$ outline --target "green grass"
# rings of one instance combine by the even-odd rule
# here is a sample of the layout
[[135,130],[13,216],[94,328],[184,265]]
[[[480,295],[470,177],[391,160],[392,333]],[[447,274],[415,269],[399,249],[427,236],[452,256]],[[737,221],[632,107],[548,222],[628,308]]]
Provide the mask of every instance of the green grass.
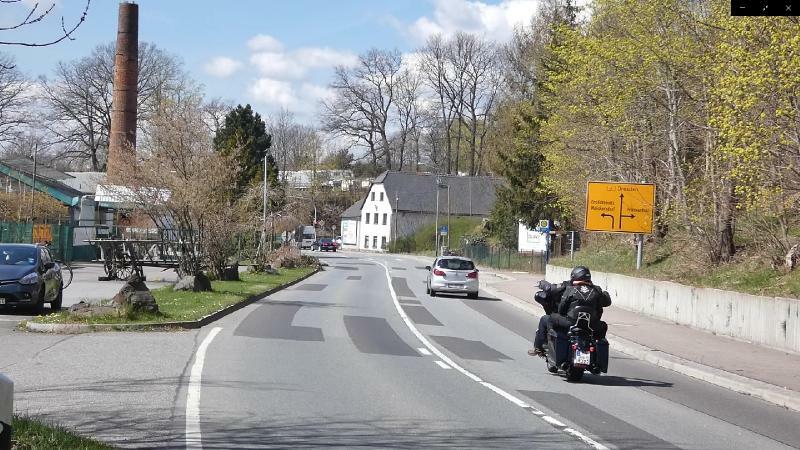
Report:
[[[390,250],[400,253],[428,254],[435,255],[435,223],[430,223],[421,227],[417,232],[412,235],[401,238],[394,245],[390,246]],[[451,217],[449,230],[450,238],[450,247],[454,249],[461,247],[462,236],[471,234],[476,227],[481,224],[481,219],[472,217]],[[439,227],[447,224],[447,215],[440,215]],[[447,235],[442,238],[443,245],[447,245]]]
[[756,295],[800,298],[800,271],[796,270],[788,273],[773,269],[760,258],[752,258],[745,255],[738,255],[732,262],[718,265],[705,264],[699,261],[691,259],[691,255],[682,256],[671,252],[667,246],[645,245],[643,268],[638,272],[635,267],[635,250],[633,246],[607,241],[588,246],[576,253],[574,261],[570,261],[569,256],[551,259],[551,264],[568,267],[583,265],[595,271],[617,273],[638,277],[677,282],[681,284],[741,292]]
[[13,432],[12,441],[12,448],[16,450],[42,450],[59,449],[82,450],[110,450],[112,447],[97,441],[81,437],[59,426],[53,426],[34,419],[15,416],[12,421]]
[[309,267],[290,269],[281,269],[278,275],[246,273],[241,274],[241,281],[212,281],[212,292],[176,291],[170,286],[152,290],[160,309],[159,314],[139,313],[85,317],[75,316],[66,311],[34,318],[35,323],[76,323],[101,324],[155,323],[198,320],[203,317],[239,302],[250,296],[262,293],[277,287],[290,283],[311,273],[314,269]]

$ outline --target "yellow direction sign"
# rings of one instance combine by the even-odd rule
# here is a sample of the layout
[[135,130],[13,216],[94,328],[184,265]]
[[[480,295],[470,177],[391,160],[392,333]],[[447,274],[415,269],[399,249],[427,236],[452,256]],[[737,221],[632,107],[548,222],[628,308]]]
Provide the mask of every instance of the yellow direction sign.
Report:
[[606,182],[588,182],[587,194],[585,226],[585,231],[593,231],[627,233],[640,233],[647,234],[652,233],[653,225],[653,214],[655,202],[655,184],[620,183]]

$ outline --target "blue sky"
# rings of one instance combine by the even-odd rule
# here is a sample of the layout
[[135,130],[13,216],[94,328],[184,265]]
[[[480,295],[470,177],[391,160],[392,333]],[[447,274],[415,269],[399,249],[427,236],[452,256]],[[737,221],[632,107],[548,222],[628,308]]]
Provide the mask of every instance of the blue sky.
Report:
[[[452,34],[457,30],[479,33],[497,41],[507,41],[515,24],[528,23],[535,10],[537,0],[405,0],[385,1],[347,0],[337,1],[305,0],[283,1],[261,0],[140,0],[140,40],[148,41],[181,58],[191,76],[204,85],[208,97],[220,97],[238,103],[250,103],[265,115],[285,107],[309,121],[320,102],[329,92],[327,88],[333,65],[352,64],[357,54],[373,47],[412,52],[432,33]],[[92,0],[86,23],[75,34],[76,41],[66,41],[52,47],[34,48],[3,46],[0,50],[14,55],[19,69],[30,76],[49,75],[56,63],[85,56],[95,45],[115,40],[118,2],[113,0]],[[0,41],[11,37],[41,40],[53,35],[58,29],[61,15],[68,24],[78,18],[85,4],[85,0],[56,0],[55,15],[23,32],[0,32]],[[0,24],[10,24],[26,7],[21,5],[0,5]],[[55,0],[39,0],[41,5]],[[22,0],[28,6],[35,0]]]

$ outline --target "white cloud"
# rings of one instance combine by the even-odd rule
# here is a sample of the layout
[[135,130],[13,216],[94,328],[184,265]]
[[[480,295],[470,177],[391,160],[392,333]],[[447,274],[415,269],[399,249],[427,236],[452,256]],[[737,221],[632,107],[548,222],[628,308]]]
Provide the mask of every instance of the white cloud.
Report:
[[302,64],[298,63],[292,56],[284,53],[276,52],[260,52],[252,55],[250,59],[251,64],[255,66],[261,75],[272,78],[285,79],[293,79],[302,78],[306,73],[307,68]]
[[215,77],[221,78],[225,78],[229,77],[242,68],[243,64],[239,61],[224,56],[220,56],[214,58],[203,66],[206,72]]
[[518,25],[527,25],[537,10],[539,0],[504,0],[497,4],[488,4],[478,0],[435,0],[435,6],[432,17],[426,16],[421,17],[408,26],[406,31],[414,42],[422,43],[435,34],[450,36],[459,31],[484,35],[492,40],[507,41],[513,34],[514,27]]
[[351,52],[343,51],[327,48],[302,48],[293,53],[293,57],[298,63],[310,68],[321,68],[337,66],[337,65],[352,66],[358,64],[358,57]]
[[259,78],[249,87],[249,94],[258,102],[268,106],[279,107],[289,107],[297,103],[291,82],[277,80],[269,78]]
[[331,100],[335,94],[333,90],[327,87],[311,83],[303,83],[300,90],[300,94],[303,100],[307,102],[313,106],[318,104],[323,101]]
[[253,51],[258,52],[262,51],[269,52],[275,52],[282,51],[284,45],[278,40],[271,36],[263,34],[259,34],[249,39],[247,43],[248,47]]

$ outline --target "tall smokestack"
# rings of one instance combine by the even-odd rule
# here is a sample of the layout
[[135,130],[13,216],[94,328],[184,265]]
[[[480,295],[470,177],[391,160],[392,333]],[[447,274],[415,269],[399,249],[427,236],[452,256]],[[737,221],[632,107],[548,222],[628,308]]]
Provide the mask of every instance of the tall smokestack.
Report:
[[137,119],[138,52],[138,5],[134,3],[122,2],[119,7],[119,16],[114,69],[113,98],[111,117],[111,129],[107,165],[107,183],[112,184],[119,183],[125,173],[132,169],[135,162],[135,154]]

